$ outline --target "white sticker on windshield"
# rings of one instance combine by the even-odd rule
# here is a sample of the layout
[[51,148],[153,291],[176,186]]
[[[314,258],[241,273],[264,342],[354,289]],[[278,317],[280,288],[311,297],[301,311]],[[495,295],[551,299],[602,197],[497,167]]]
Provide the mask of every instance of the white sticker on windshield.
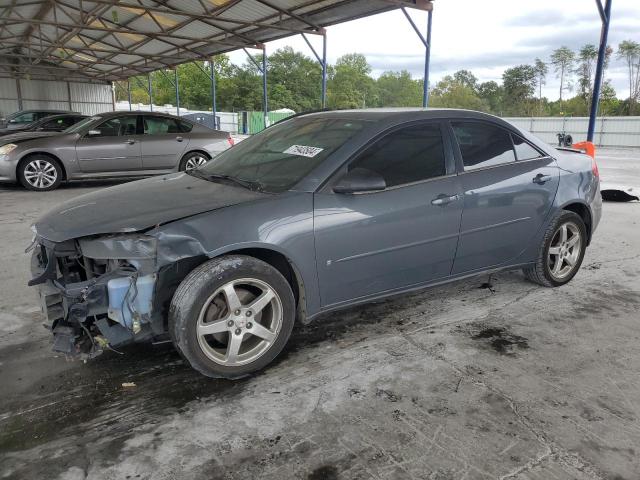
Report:
[[292,145],[283,152],[283,153],[302,156],[309,157],[314,157],[322,151],[324,150],[323,148],[310,146],[298,145]]

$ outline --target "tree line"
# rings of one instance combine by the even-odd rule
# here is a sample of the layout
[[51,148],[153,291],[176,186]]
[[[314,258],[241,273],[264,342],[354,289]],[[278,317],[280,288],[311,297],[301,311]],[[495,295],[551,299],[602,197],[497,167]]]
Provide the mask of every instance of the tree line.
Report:
[[[431,88],[429,106],[478,110],[504,116],[587,116],[590,106],[598,52],[596,45],[588,44],[576,51],[564,46],[554,50],[547,61],[537,58],[532,63],[513,66],[503,72],[501,82],[491,81],[482,82],[469,70],[460,70],[441,79]],[[386,71],[377,78],[371,77],[372,68],[363,54],[345,54],[327,68],[327,106],[333,109],[379,107],[401,107],[420,106],[422,101],[423,81],[412,77],[408,71]],[[213,66],[216,77],[217,109],[223,111],[262,110],[262,77],[256,64],[261,65],[262,57],[258,56],[242,65],[233,65],[225,54],[214,57],[213,63],[203,61],[181,65],[177,69],[181,106],[193,110],[211,110],[211,86],[208,73]],[[320,108],[321,86],[321,68],[316,60],[285,46],[267,57],[269,110],[288,108],[301,112]],[[605,77],[601,90],[600,115],[640,115],[640,43],[625,39],[615,50],[609,46],[606,50],[605,73],[613,54],[625,64],[628,78],[628,97],[624,100],[618,99],[610,81]],[[151,74],[154,104],[175,104],[174,71],[162,71]],[[147,77],[130,78],[132,103],[148,103]],[[559,80],[559,99],[552,101],[542,95],[543,88],[551,74]],[[118,82],[116,93],[118,101],[127,100],[126,82]]]

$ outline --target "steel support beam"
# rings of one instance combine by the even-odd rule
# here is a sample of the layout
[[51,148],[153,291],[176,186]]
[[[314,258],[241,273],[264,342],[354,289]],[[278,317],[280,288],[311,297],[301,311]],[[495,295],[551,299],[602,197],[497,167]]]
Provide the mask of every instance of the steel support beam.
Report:
[[129,111],[132,111],[132,104],[131,91],[130,80],[131,79],[127,78],[127,90],[129,107]]
[[327,36],[325,30],[322,38],[323,38],[322,76],[322,90],[321,94],[322,98],[321,103],[323,109],[327,108],[326,107],[327,80]]
[[426,37],[425,62],[424,73],[423,96],[423,106],[425,109],[428,105],[429,95],[430,62],[431,39],[432,23],[432,16],[433,10],[428,10],[427,32]]
[[153,106],[152,87],[152,81],[151,74],[150,72],[147,76],[148,78],[148,85],[149,103],[150,111],[153,112]]
[[326,30],[323,28],[321,32],[323,40],[323,44],[322,59],[318,54],[313,46],[310,42],[307,37],[304,33],[301,34],[303,38],[311,50],[317,60],[321,66],[322,70],[322,78],[321,101],[321,107],[323,110],[326,106],[326,75],[327,71],[326,56],[326,46],[327,48],[326,40]]
[[262,75],[263,85],[263,113],[264,115],[265,129],[268,125],[268,103],[267,80],[267,61],[266,48],[264,44],[260,44],[257,48],[261,48],[263,53],[262,58],[262,65],[258,64],[258,63],[251,55],[246,48],[243,48],[249,59],[256,67]]
[[423,97],[422,106],[426,108],[428,106],[429,92],[430,57],[431,38],[432,16],[432,5],[429,1],[424,9],[427,10],[428,15],[426,36],[423,36],[418,27],[408,13],[405,7],[401,7],[401,10],[407,19],[424,46],[425,48],[425,58],[423,84]]
[[179,89],[178,70],[177,66],[174,70],[174,77],[175,81],[174,81],[176,100],[176,115],[180,117],[180,104]]
[[603,78],[604,68],[604,64],[606,56],[607,41],[611,15],[611,8],[612,0],[607,0],[603,8],[602,0],[595,0],[601,17],[602,23],[600,41],[593,88],[588,128],[587,141],[593,142],[597,115],[598,114],[599,100]]
[[216,119],[216,110],[217,112],[216,103],[216,82],[214,66],[214,57],[210,57],[209,62],[210,67],[208,71],[206,70],[196,62],[193,64],[210,79],[211,84],[212,108],[212,112],[214,119],[214,129],[219,129]]
[[211,56],[210,65],[210,77],[211,85],[212,107],[212,113],[214,121],[214,127],[216,130],[220,128],[217,121],[216,90],[216,82],[214,62],[214,58]]
[[266,45],[261,45],[263,53],[262,60],[262,65],[263,87],[263,104],[264,118],[265,128],[269,127],[268,122],[268,103],[267,80],[267,62]]

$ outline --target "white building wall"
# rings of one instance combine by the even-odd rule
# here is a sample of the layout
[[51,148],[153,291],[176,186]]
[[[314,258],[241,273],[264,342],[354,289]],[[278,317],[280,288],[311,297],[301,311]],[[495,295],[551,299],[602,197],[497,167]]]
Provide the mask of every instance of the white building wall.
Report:
[[112,89],[111,84],[82,83],[74,82],[0,78],[0,114],[4,116],[19,110],[36,109],[51,109],[70,110],[90,115],[113,110]]
[[[588,117],[573,117],[569,118],[555,117],[515,117],[504,119],[513,123],[519,127],[532,133],[548,143],[553,145],[557,144],[557,133],[565,133],[570,134],[575,142],[585,140],[588,127]],[[597,146],[614,147],[640,147],[640,117],[598,117],[594,134],[594,142]]]
[[20,109],[19,108],[16,80],[12,78],[0,78],[0,117],[3,117]]

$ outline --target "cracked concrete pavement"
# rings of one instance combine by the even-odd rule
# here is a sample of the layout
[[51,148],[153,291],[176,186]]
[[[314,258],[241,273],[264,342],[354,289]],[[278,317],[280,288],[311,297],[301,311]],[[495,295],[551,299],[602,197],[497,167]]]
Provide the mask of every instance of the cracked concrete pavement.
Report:
[[[21,253],[30,239],[29,223],[51,204],[111,183],[90,181],[40,195],[7,186],[0,187],[0,228],[3,244],[0,261],[0,478],[103,479],[218,479],[366,479],[638,479],[640,471],[640,203],[605,203],[603,220],[577,277],[564,288],[548,289],[526,282],[519,271],[480,277],[326,316],[311,326],[297,328],[285,354],[263,373],[235,382],[205,379],[186,367],[169,345],[129,348],[121,356],[110,352],[89,363],[70,363],[51,353],[48,334],[39,324],[39,309],[26,285],[28,257]],[[640,151],[603,151],[598,160],[603,178],[610,171],[640,181]],[[134,382],[136,387],[122,388],[123,382]]]

